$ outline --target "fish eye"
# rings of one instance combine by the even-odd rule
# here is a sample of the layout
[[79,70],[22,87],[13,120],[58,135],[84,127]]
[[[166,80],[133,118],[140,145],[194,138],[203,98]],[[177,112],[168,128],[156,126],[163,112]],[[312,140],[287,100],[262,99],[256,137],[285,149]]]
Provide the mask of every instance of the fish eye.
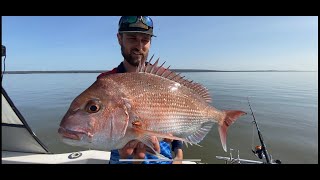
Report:
[[87,112],[91,113],[95,113],[99,111],[100,110],[100,106],[95,102],[89,102],[87,105],[87,109],[86,107],[87,111]]
[[93,105],[92,106],[91,105],[89,109],[91,109],[89,110],[94,112],[99,108],[97,106]]

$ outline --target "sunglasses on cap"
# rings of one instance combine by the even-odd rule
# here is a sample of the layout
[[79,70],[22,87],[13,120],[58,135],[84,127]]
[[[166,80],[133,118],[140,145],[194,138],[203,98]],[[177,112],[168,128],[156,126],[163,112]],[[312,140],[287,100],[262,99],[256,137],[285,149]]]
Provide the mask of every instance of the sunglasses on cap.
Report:
[[119,27],[123,24],[133,24],[139,22],[137,21],[141,21],[142,23],[150,28],[153,28],[153,22],[151,18],[147,16],[122,16],[119,22]]

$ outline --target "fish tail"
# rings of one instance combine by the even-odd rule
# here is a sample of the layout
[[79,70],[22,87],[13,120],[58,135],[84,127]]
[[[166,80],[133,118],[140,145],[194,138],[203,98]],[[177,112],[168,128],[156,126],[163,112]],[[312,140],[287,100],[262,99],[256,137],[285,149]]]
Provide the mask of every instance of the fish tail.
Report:
[[218,128],[220,136],[220,141],[221,139],[222,146],[225,152],[227,152],[226,143],[227,130],[229,126],[233,124],[240,116],[247,114],[246,112],[235,110],[223,110],[225,111],[221,111],[225,114],[223,117],[222,124],[221,122]]

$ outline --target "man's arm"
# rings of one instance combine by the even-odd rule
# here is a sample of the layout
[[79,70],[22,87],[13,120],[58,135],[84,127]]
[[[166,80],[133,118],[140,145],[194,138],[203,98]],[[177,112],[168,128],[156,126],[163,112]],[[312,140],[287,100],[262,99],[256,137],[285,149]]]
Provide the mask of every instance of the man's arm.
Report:
[[173,164],[182,164],[183,154],[182,145],[183,147],[182,141],[177,140],[173,140],[172,143],[172,151],[174,152],[175,156],[174,160],[180,160],[178,161],[173,161]]
[[183,154],[183,150],[181,149],[175,149],[174,154],[175,152],[175,156],[174,160],[180,160],[178,161],[173,161],[172,165],[173,164],[182,164]]

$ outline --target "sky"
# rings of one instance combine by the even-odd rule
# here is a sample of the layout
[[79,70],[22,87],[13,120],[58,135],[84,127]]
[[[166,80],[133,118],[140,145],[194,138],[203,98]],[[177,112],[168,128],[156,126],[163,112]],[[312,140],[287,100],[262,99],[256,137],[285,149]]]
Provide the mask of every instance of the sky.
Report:
[[[166,65],[174,69],[201,69],[224,70],[297,70],[318,71],[318,16],[312,16],[149,16],[153,19],[154,27],[154,34],[158,37],[153,37],[149,54],[157,58],[162,62],[166,61]],[[120,16],[2,16],[2,45],[6,45],[7,55],[5,62],[6,70],[10,71],[47,70],[109,70],[117,66],[123,59],[116,35]],[[2,58],[2,69],[4,58]]]

